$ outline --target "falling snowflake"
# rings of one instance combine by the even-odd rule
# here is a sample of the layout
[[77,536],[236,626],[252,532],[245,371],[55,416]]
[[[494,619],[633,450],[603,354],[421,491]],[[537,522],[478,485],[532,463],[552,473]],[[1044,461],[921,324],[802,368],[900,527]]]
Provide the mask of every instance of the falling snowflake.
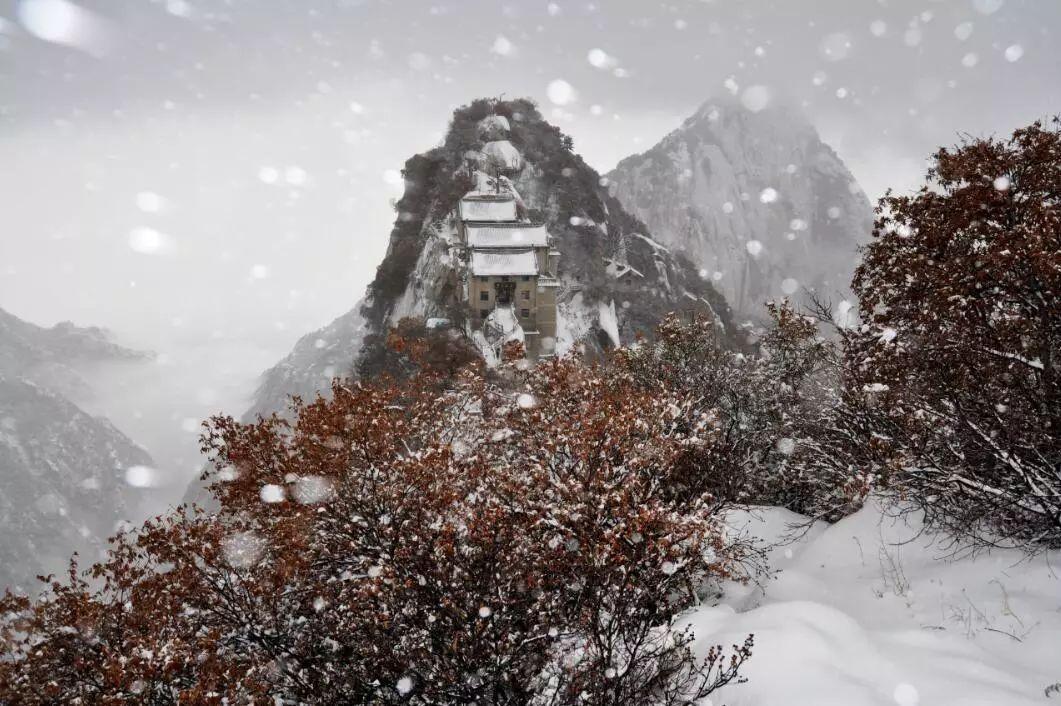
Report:
[[967,68],[972,68],[976,66],[979,62],[979,58],[977,54],[973,52],[969,52],[964,55],[961,60],[962,65]]
[[986,15],[992,14],[1000,9],[1004,4],[1004,0],[973,0],[973,5],[977,12]]
[[893,341],[897,337],[897,333],[896,329],[889,327],[885,327],[880,335],[879,340],[882,343],[889,343]]
[[775,447],[778,452],[779,453],[786,456],[790,455],[794,452],[796,443],[794,439],[786,437],[777,440]]
[[527,410],[532,409],[537,406],[537,400],[534,395],[527,393],[521,393],[517,399],[517,405],[522,409]]
[[250,568],[258,562],[266,547],[265,541],[249,531],[234,534],[222,540],[221,545],[222,552],[226,562],[232,567],[238,569]]
[[729,214],[734,211],[734,206],[732,202],[728,202],[722,203],[722,209],[724,213]]
[[799,289],[799,284],[797,280],[793,278],[786,278],[781,283],[781,289],[784,294],[791,295],[795,293]]
[[839,302],[833,315],[833,319],[837,326],[841,328],[848,328],[854,324],[856,318],[856,314],[853,303],[847,300],[843,300]]
[[746,244],[746,248],[749,254],[754,257],[758,257],[763,251],[763,246],[761,242],[757,240],[749,240]]
[[101,17],[67,0],[22,0],[17,6],[18,17],[22,25],[30,34],[44,41],[72,47],[96,56],[100,56],[106,53],[110,30],[109,24]]
[[1019,44],[1013,44],[1006,48],[1004,52],[1004,55],[1007,61],[1011,62],[1015,62],[1021,59],[1024,53],[1023,47]]
[[759,197],[760,202],[764,204],[774,203],[778,197],[778,192],[773,188],[768,187],[763,189]]
[[283,502],[285,495],[284,490],[280,485],[270,484],[266,484],[260,490],[260,497],[261,501],[269,504]]
[[596,68],[601,69],[608,69],[614,67],[618,63],[616,59],[600,48],[594,48],[589,51],[587,55],[587,59],[590,64]]
[[136,198],[136,202],[138,209],[146,213],[155,213],[161,210],[164,205],[164,201],[162,197],[156,193],[144,191],[137,194]]
[[1003,175],[998,177],[993,180],[993,185],[995,189],[1001,192],[1004,192],[1009,190],[1011,186],[1011,179],[1007,176]]
[[295,482],[293,490],[293,495],[296,501],[303,504],[315,504],[323,502],[331,498],[333,491],[333,486],[330,480],[321,476],[309,475],[298,478]]
[[491,47],[491,52],[502,56],[509,56],[513,54],[515,48],[512,42],[503,35],[498,35],[495,39]]
[[285,169],[284,176],[285,180],[289,185],[296,186],[300,186],[306,183],[308,176],[306,171],[300,167],[296,166],[290,166]]
[[885,21],[878,19],[871,22],[869,28],[872,35],[876,37],[881,37],[885,35],[887,31],[887,25]]
[[261,182],[268,184],[273,184],[278,181],[280,174],[277,168],[269,166],[262,166],[258,172],[258,177]]
[[555,79],[548,84],[547,89],[547,96],[552,103],[559,106],[564,106],[569,104],[576,100],[577,96],[577,92],[571,84],[562,79]]
[[168,236],[155,229],[148,227],[139,227],[130,231],[128,239],[129,247],[134,251],[143,254],[160,254],[169,250],[172,246],[172,241]]
[[668,561],[664,562],[661,568],[662,572],[668,576],[673,575],[678,571],[678,566],[672,562]]
[[397,681],[396,685],[396,689],[400,695],[404,696],[408,694],[413,690],[414,684],[412,678],[408,676],[404,676]]
[[967,21],[956,25],[953,31],[955,37],[960,41],[966,41],[972,35],[974,27],[973,23]]
[[745,89],[741,95],[741,101],[745,108],[752,112],[760,112],[768,106],[771,100],[771,94],[769,89],[763,85],[752,85]]
[[894,688],[893,697],[896,703],[900,706],[918,706],[919,702],[919,695],[917,690],[913,685],[906,683],[900,683]]
[[836,206],[832,206],[827,209],[827,214],[830,219],[838,219],[841,215],[841,209]]
[[479,607],[478,613],[479,617],[485,619],[491,617],[492,613],[492,609],[488,606],[483,606]]
[[125,476],[125,482],[132,487],[141,488],[148,488],[157,485],[159,479],[159,475],[156,469],[142,465],[134,465],[126,469]]

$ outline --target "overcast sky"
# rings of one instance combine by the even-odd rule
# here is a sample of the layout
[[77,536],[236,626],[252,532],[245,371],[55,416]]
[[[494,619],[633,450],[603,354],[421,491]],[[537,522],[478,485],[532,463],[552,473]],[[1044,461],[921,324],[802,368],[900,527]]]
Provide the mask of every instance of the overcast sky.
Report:
[[[654,143],[713,94],[758,84],[802,107],[874,199],[890,184],[906,190],[916,185],[932,148],[953,142],[958,132],[1001,133],[1061,109],[1061,2],[1054,0],[809,0],[617,1],[181,0],[0,0],[0,307],[42,324],[64,319],[109,326],[133,343],[162,350],[176,342],[235,342],[262,352],[261,361],[279,357],[299,336],[354,306],[382,255],[393,216],[394,172],[409,155],[438,143],[452,108],[483,95],[531,96],[569,133],[586,159],[601,171]],[[562,106],[551,101],[547,86],[560,78],[574,89]]]

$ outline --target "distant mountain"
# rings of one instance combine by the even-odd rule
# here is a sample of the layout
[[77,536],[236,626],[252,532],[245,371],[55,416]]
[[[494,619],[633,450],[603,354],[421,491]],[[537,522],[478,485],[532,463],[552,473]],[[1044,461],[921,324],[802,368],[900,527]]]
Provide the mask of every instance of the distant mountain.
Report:
[[69,322],[62,322],[49,329],[24,321],[0,308],[0,374],[36,381],[43,387],[72,396],[88,395],[90,391],[76,367],[99,362],[123,360],[131,361],[151,359],[152,354],[127,348],[115,343],[111,333],[99,327],[79,327]]
[[73,551],[81,552],[85,566],[95,560],[119,521],[125,518],[136,499],[137,490],[126,483],[126,474],[132,467],[134,479],[151,475],[152,458],[106,420],[88,415],[64,395],[83,391],[84,383],[75,367],[82,363],[143,359],[147,355],[115,344],[104,330],[63,324],[50,328],[38,327],[0,309],[0,590],[12,584],[30,592],[36,590],[35,574],[62,571]]
[[453,214],[460,196],[475,186],[467,165],[489,163],[506,172],[532,219],[544,222],[560,253],[557,348],[561,353],[579,345],[598,350],[631,340],[639,333],[651,336],[655,325],[668,310],[687,310],[713,314],[724,337],[733,333],[728,303],[686,256],[658,242],[650,228],[629,213],[606,187],[600,176],[573,151],[571,140],[545,121],[531,100],[477,101],[456,110],[442,146],[412,157],[404,164],[405,193],[396,206],[398,212],[385,257],[361,304],[325,328],[301,338],[292,353],[265,374],[249,416],[281,410],[289,393],[308,397],[327,387],[332,376],[379,373],[387,331],[405,316],[459,320],[460,264],[452,253]]
[[688,256],[703,270],[735,310],[747,314],[761,313],[763,301],[812,289],[830,297],[846,291],[857,259],[856,247],[868,239],[872,221],[871,205],[847,168],[798,110],[778,106],[752,112],[731,97],[709,100],[697,112],[648,151],[624,159],[606,177],[612,192],[629,212],[645,223],[658,241]]

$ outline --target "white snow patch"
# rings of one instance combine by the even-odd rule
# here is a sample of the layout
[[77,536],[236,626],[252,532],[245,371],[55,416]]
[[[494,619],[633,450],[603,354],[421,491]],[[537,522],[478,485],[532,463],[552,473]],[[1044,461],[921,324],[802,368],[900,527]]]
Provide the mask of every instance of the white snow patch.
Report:
[[1059,550],[1032,558],[1004,549],[954,559],[945,537],[926,533],[916,512],[900,518],[873,500],[857,513],[833,525],[815,523],[802,535],[790,528],[808,519],[780,508],[764,508],[732,513],[727,519],[731,535],[743,534],[763,538],[771,568],[780,570],[779,576],[761,586],[729,586],[720,604],[691,611],[686,621],[697,635],[697,653],[702,654],[709,644],[738,644],[749,633],[756,634],[754,654],[742,671],[748,683],[728,686],[711,696],[714,702],[740,706],[916,706],[1044,705],[1044,689],[1059,681],[1057,659],[1061,646]]
[[608,335],[614,347],[620,347],[620,340],[614,300],[611,300],[607,305],[603,301],[599,303],[599,314],[598,319],[601,327]]

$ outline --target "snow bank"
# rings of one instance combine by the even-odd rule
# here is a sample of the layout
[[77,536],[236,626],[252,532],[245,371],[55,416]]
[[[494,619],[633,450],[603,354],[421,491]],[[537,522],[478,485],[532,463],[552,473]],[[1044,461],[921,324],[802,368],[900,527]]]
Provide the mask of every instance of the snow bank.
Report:
[[[873,504],[833,526],[815,525],[798,540],[771,547],[771,566],[781,573],[762,588],[737,587],[728,591],[721,605],[695,610],[687,619],[700,639],[697,648],[703,653],[709,643],[737,644],[749,633],[756,634],[755,652],[744,671],[749,683],[722,689],[711,700],[731,706],[918,706],[1029,705],[1051,703],[1043,691],[1061,679],[1061,571],[1061,551],[1030,559],[1009,550],[955,558],[943,537],[925,535],[919,519],[897,519]],[[785,534],[787,525],[800,516],[774,508],[731,516],[731,527],[773,543]]]

